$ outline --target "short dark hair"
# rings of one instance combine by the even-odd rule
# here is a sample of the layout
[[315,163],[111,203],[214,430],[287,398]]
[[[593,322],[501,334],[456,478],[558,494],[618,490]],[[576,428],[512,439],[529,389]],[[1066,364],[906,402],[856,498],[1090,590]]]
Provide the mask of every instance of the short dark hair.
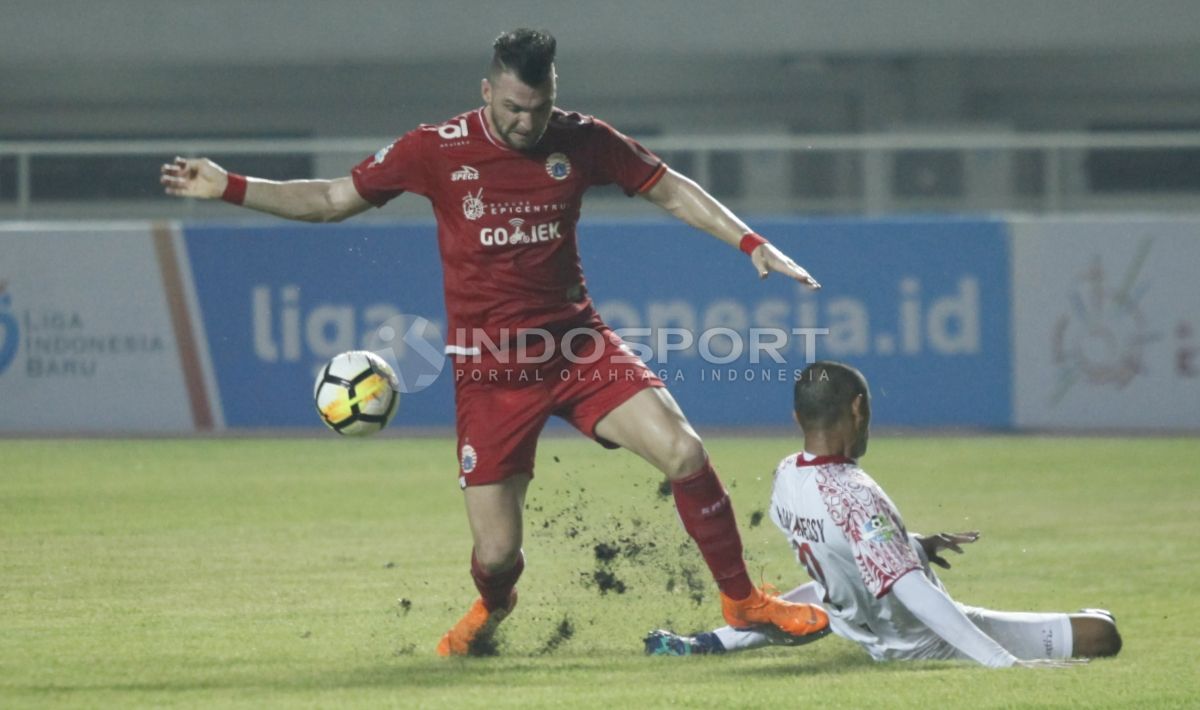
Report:
[[817,361],[805,368],[794,383],[793,404],[796,417],[801,427],[806,430],[818,430],[831,427],[847,414],[855,398],[860,395],[864,396],[865,403],[869,405],[869,387],[865,378],[859,370],[846,364],[830,361]]
[[523,83],[531,87],[540,86],[550,78],[556,53],[556,40],[548,31],[520,28],[502,34],[496,38],[493,44],[493,56],[489,70],[489,79],[507,71],[514,72]]

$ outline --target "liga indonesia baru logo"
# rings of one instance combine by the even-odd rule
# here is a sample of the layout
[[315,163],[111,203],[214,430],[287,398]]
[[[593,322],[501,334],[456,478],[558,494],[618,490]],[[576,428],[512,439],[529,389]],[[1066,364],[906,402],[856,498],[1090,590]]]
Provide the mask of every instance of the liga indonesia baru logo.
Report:
[[11,313],[11,298],[7,291],[7,282],[0,280],[0,374],[4,373],[10,366],[15,358],[19,341],[18,319]]

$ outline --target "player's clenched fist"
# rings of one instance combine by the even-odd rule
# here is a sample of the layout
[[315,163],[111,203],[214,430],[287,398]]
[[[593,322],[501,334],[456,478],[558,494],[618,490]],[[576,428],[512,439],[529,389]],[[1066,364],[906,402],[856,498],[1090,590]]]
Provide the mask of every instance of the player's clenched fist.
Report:
[[225,190],[228,179],[227,171],[208,159],[186,159],[177,156],[173,162],[162,165],[160,181],[166,193],[174,196],[213,199],[221,197]]

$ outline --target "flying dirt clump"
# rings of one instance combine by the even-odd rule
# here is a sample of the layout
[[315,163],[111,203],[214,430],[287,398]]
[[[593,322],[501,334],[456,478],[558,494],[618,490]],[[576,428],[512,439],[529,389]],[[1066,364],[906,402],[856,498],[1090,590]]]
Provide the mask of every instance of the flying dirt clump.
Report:
[[564,644],[570,640],[575,634],[575,627],[569,616],[564,615],[550,636],[538,652],[538,655],[547,655],[555,652]]

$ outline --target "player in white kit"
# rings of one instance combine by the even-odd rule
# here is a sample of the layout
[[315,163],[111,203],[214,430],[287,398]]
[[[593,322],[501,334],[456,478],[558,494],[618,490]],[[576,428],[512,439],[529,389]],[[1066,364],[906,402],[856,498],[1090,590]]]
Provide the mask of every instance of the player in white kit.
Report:
[[[856,461],[866,453],[870,418],[870,397],[867,382],[859,371],[841,363],[817,362],[805,369],[794,386],[795,417],[805,434],[805,450],[784,458],[776,469],[769,516],[788,538],[812,580],[783,596],[790,601],[820,604],[827,610],[833,632],[862,646],[877,661],[931,659],[969,659],[990,667],[1063,665],[1062,659],[1116,655],[1122,644],[1113,616],[1104,610],[1084,610],[1078,614],[997,612],[953,602],[930,565],[950,566],[937,554],[945,548],[961,552],[960,544],[974,542],[978,533],[944,534],[927,538],[909,534],[894,503]],[[685,655],[750,649],[789,641],[765,629],[722,629],[687,637],[659,629],[644,639],[648,655]]]

